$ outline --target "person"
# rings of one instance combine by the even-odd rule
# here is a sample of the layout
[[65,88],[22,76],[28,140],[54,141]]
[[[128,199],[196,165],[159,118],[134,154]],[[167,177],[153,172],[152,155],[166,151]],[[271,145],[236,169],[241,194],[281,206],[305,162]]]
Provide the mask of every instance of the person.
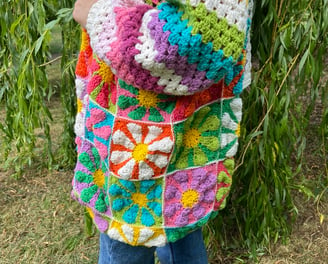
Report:
[[78,158],[74,173],[72,196],[84,206],[100,232],[99,263],[124,264],[153,264],[155,249],[161,264],[176,263],[203,264],[208,262],[201,231],[201,227],[214,217],[225,205],[231,184],[234,165],[234,156],[237,150],[242,108],[241,92],[250,82],[249,36],[251,3],[247,0],[169,0],[165,2],[134,0],[76,0],[72,17],[83,27],[80,53],[76,69],[76,87],[78,111],[76,118],[75,128]]

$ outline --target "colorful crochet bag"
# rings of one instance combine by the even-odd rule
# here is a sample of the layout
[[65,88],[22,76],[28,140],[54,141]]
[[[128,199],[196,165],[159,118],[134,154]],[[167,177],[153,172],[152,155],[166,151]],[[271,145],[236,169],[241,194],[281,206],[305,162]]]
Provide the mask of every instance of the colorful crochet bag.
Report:
[[175,241],[203,225],[224,207],[231,184],[234,165],[233,157],[237,150],[242,110],[242,102],[238,95],[250,80],[245,80],[247,46],[250,21],[248,1],[239,0],[201,1],[171,1],[153,5],[128,1],[113,1],[99,0],[91,9],[88,17],[87,30],[83,30],[81,49],[76,70],[76,86],[78,106],[75,128],[78,157],[73,183],[72,196],[86,207],[99,230],[106,233],[112,238],[132,245],[159,246]]

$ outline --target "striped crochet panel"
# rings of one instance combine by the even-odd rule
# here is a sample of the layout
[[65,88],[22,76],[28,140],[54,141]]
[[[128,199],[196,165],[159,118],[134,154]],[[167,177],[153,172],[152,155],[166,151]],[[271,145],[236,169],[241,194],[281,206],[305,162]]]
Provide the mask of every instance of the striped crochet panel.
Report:
[[[94,51],[98,56],[109,64],[119,78],[136,87],[146,90],[151,90],[155,92],[177,95],[188,95],[205,89],[239,69],[238,63],[245,60],[243,51],[246,47],[246,37],[248,25],[247,1],[230,0],[220,1],[194,1],[168,2],[160,4],[157,8],[153,8],[149,5],[125,6],[117,6],[113,1],[99,0],[90,11],[87,26],[91,39],[91,45]],[[225,80],[228,86],[232,80],[231,76]]]

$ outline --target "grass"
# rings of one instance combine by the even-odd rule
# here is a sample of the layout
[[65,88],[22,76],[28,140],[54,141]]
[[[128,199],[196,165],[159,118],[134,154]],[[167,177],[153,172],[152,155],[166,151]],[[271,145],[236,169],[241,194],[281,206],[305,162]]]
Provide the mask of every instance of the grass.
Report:
[[0,237],[1,243],[0,263],[6,264],[13,263],[95,263],[97,256],[97,241],[95,237],[91,238],[86,237],[83,230],[83,222],[82,211],[76,202],[72,201],[69,195],[70,191],[70,180],[71,176],[69,172],[55,172],[40,171],[36,173],[31,171],[18,181],[9,177],[4,181],[5,185],[1,187],[0,191],[2,199],[2,203],[0,207],[1,214],[0,221]]

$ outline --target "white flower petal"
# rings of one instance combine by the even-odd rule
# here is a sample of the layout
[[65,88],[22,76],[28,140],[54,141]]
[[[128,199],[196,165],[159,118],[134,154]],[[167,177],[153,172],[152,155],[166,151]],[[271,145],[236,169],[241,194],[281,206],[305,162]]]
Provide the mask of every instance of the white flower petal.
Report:
[[134,123],[131,123],[127,124],[127,126],[128,129],[131,133],[133,137],[137,143],[140,143],[142,138],[142,127]]
[[141,161],[139,164],[139,176],[138,178],[142,180],[146,180],[151,178],[154,174],[154,172],[152,168],[145,162]]
[[149,161],[153,162],[157,167],[162,168],[166,167],[168,163],[168,158],[167,156],[155,154],[156,155],[148,155],[148,157],[147,157]]
[[228,133],[224,133],[223,135],[222,133],[221,140],[221,148],[223,148],[230,143],[235,139],[238,137],[234,134]]
[[81,79],[80,78],[76,78],[75,82],[76,88],[76,93],[78,98],[82,98],[83,93],[86,87],[86,86],[85,82]]
[[110,159],[114,164],[118,164],[123,162],[128,159],[132,157],[132,153],[127,151],[113,151],[110,155]]
[[170,137],[166,137],[158,141],[156,141],[149,145],[148,148],[149,151],[160,151],[166,153],[170,153],[172,149],[173,145],[173,142]]
[[134,232],[133,228],[128,225],[124,224],[125,225],[121,225],[123,226],[121,227],[124,234],[128,241],[129,242],[132,244],[134,239]]
[[82,113],[78,113],[76,116],[74,127],[74,131],[76,135],[76,136],[83,137],[84,135],[85,128],[84,123],[84,115]]
[[138,244],[139,242],[140,244],[144,243],[150,238],[154,235],[154,231],[150,229],[146,228],[142,228],[144,229],[140,229],[138,240]]
[[222,126],[226,128],[230,129],[234,131],[238,128],[238,124],[234,121],[233,121],[228,113],[224,113],[222,117]]
[[241,121],[242,115],[242,100],[241,98],[237,98],[235,99],[230,102],[230,106],[232,110],[238,121],[239,122]]
[[149,129],[149,131],[144,141],[145,144],[148,144],[149,143],[161,134],[163,130],[162,129],[162,128],[154,126],[150,126]]
[[133,170],[135,165],[135,161],[136,160],[132,159],[131,160],[127,162],[124,166],[121,167],[118,171],[119,176],[123,178],[124,179],[130,179],[132,175]]
[[117,130],[113,135],[112,139],[114,144],[118,144],[123,146],[127,148],[132,150],[134,148],[134,144],[131,141],[125,134],[125,133],[119,130]]
[[238,147],[238,141],[236,141],[236,142],[229,150],[226,154],[226,157],[232,157],[236,154]]
[[126,242],[119,232],[116,228],[113,228],[109,229],[107,233],[109,237],[115,240],[117,240],[122,242]]

